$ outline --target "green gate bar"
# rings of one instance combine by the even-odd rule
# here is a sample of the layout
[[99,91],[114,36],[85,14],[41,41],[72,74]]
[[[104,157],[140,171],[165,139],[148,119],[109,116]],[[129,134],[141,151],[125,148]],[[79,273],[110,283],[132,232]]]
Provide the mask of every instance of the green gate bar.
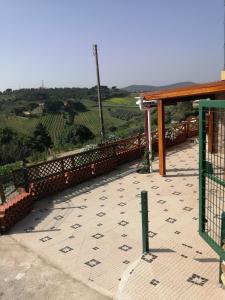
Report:
[[205,215],[205,171],[206,164],[205,166],[206,158],[206,115],[205,111],[201,105],[201,103],[200,102],[199,119],[199,199],[200,197],[199,206],[199,229],[200,233],[206,232],[205,231],[205,224],[206,220]]
[[[218,255],[220,258],[220,283],[222,274],[221,265],[222,261],[225,261],[225,214],[224,210],[225,200],[225,150],[225,100],[215,100],[213,101],[201,100],[199,104],[199,234]],[[208,125],[206,121],[207,113],[213,113],[214,117],[212,127],[213,125],[213,140],[207,140],[207,133]],[[213,142],[213,151],[210,151],[210,147],[206,147],[208,142]]]
[[149,247],[148,226],[148,196],[147,191],[142,191],[141,194],[141,204],[142,222],[142,237],[143,253],[149,252]]
[[[225,212],[223,212],[221,216],[221,248],[224,249],[225,243]],[[220,261],[219,276],[219,282],[222,283],[221,274],[222,276],[222,264],[223,260],[220,256]]]

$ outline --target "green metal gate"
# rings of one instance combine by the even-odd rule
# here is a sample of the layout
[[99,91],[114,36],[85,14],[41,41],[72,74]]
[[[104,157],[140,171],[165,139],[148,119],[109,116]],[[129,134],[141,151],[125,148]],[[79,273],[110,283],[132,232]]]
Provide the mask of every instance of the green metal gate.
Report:
[[199,186],[199,232],[202,237],[224,261],[225,259],[225,197],[225,100],[212,101],[202,100],[199,106]]

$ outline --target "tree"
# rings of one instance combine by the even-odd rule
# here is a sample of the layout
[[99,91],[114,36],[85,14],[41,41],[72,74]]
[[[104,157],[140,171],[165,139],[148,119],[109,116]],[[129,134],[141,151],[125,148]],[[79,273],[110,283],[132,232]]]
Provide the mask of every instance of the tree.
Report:
[[47,113],[56,113],[60,112],[64,105],[62,101],[57,101],[59,100],[54,101],[50,100],[51,101],[46,101],[45,104],[45,108]]
[[29,156],[31,151],[28,145],[27,141],[24,137],[24,136],[19,135],[14,131],[10,128],[6,127],[0,130],[0,165],[10,163],[20,160],[21,160],[26,157]]
[[5,127],[0,129],[0,144],[7,144],[14,140],[16,137],[17,139],[17,133],[12,130],[12,129],[8,127]]
[[82,112],[86,112],[87,110],[86,106],[82,103],[78,101],[75,101],[69,100],[64,103],[65,108],[63,109],[67,112],[75,112],[73,111]]
[[12,89],[10,88],[6,89],[3,93],[9,95],[12,93]]
[[61,139],[61,141],[60,141],[62,145],[65,144],[77,144],[82,143],[86,141],[94,138],[94,135],[90,129],[83,125],[74,125],[67,128],[66,128],[62,134]]
[[37,151],[39,152],[43,152],[53,145],[51,144],[53,144],[50,136],[47,131],[46,127],[41,123],[39,123],[36,127],[30,140],[30,142],[32,149]]

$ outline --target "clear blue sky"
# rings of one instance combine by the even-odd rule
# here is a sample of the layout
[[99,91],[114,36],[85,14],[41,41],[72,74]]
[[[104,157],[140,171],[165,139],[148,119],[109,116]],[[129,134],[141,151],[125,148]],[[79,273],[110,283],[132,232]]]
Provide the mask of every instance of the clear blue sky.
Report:
[[92,44],[97,42],[99,49],[99,56],[101,79],[101,84],[122,87],[131,84],[147,84],[160,85],[182,81],[188,81],[203,82],[219,80],[220,76],[220,71],[223,67],[223,20],[224,0],[218,0],[13,0],[0,0],[0,89],[26,87],[39,87],[43,78],[46,87],[71,86],[89,87],[95,85],[96,79],[94,59],[92,52]]

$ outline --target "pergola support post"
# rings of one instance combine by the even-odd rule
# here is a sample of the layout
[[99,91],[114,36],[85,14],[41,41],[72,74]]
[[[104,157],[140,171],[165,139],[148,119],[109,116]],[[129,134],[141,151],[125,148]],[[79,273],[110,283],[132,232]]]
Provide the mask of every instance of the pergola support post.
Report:
[[165,124],[164,107],[164,103],[161,99],[160,101],[159,99],[157,107],[158,111],[158,144],[159,162],[159,171],[160,175],[165,176],[166,174],[166,161],[165,136]]
[[145,111],[145,126],[146,142],[146,157],[144,157],[144,160],[146,160],[147,167],[148,173],[150,169],[149,151],[149,139],[148,124],[148,113],[146,109]]

